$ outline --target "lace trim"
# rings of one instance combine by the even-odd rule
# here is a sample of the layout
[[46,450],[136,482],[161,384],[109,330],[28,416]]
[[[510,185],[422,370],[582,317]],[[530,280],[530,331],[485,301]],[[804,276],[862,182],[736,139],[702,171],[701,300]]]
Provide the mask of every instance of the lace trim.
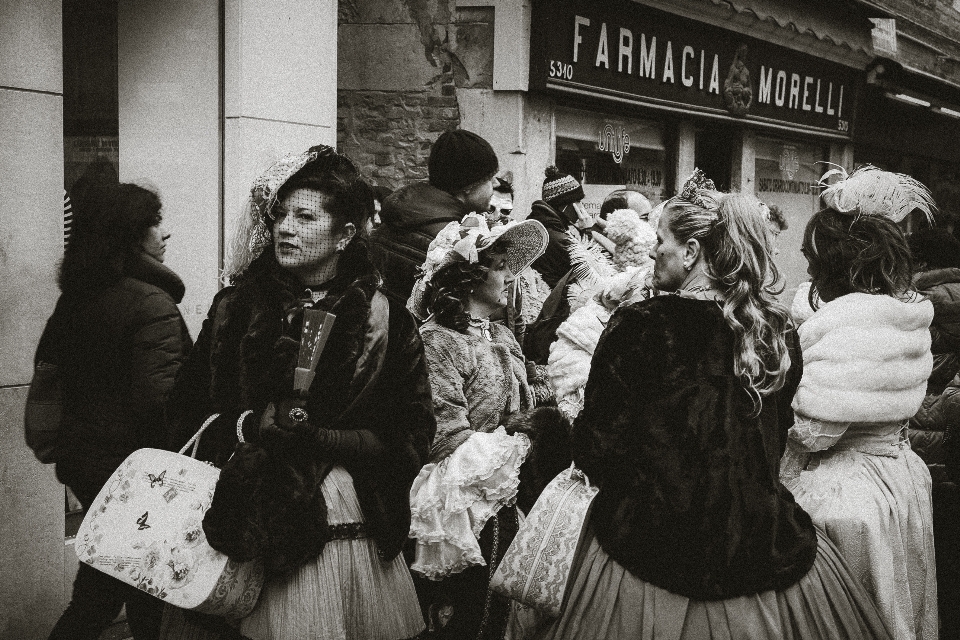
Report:
[[[530,441],[526,434],[507,435],[503,427],[499,427],[493,434],[474,434],[471,438],[482,436],[486,439],[495,434],[498,438],[478,446],[476,451],[458,449],[463,455],[457,457],[456,452],[439,464],[425,467],[415,485],[421,487],[411,498],[411,520],[410,537],[417,539],[417,558],[411,569],[434,581],[476,565],[485,565],[477,540],[487,521],[503,508],[514,505],[519,486],[519,470],[529,451]],[[471,445],[469,441],[460,447]]]

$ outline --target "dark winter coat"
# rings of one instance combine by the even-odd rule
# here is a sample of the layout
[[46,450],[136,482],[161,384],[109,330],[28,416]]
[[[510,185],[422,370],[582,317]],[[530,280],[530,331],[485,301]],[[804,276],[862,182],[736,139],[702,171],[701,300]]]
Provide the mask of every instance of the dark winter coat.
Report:
[[537,220],[542,223],[547,230],[549,237],[549,242],[545,253],[532,263],[532,267],[540,274],[551,289],[555,288],[558,283],[571,269],[571,262],[568,248],[571,240],[566,231],[571,225],[561,212],[557,211],[544,201],[538,200],[533,203],[531,212],[527,219]]
[[175,273],[161,263],[144,254],[126,270],[128,275],[115,284],[86,296],[67,294],[61,295],[51,322],[64,321],[61,337],[55,349],[60,356],[63,385],[61,432],[57,449],[57,478],[72,489],[83,505],[88,506],[115,470],[130,453],[143,447],[168,448],[173,439],[168,427],[166,407],[178,370],[190,351],[191,339],[177,306],[184,293],[184,285]]
[[934,308],[934,319],[930,326],[932,351],[934,360],[933,369],[927,384],[927,394],[920,409],[910,421],[909,437],[912,449],[928,464],[944,463],[943,438],[948,424],[946,416],[948,406],[959,402],[960,382],[953,380],[960,370],[960,268],[944,268],[920,272],[914,275],[914,287],[933,302]]
[[449,222],[459,222],[471,209],[456,199],[451,195],[426,183],[415,183],[399,189],[385,199],[380,214],[382,224],[371,234],[370,243],[371,258],[384,279],[382,290],[393,300],[405,304],[412,291],[418,270],[424,265],[429,244]]
[[960,268],[943,268],[917,273],[914,277],[914,286],[921,293],[930,299],[934,306],[934,319],[930,328],[932,340],[931,348],[934,358],[934,367],[928,382],[927,395],[939,395],[956,374],[960,371]]
[[733,370],[734,337],[716,303],[663,295],[622,309],[613,316],[596,349],[585,393],[585,405],[574,425],[571,442],[575,462],[600,489],[590,520],[602,549],[640,579],[693,599],[714,600],[785,588],[797,582],[813,565],[818,546],[813,523],[778,479],[779,462],[793,418],[790,404],[802,371],[797,333],[789,331],[792,364],[785,388],[763,398],[760,416],[752,417],[753,403]]
[[[355,240],[342,255],[337,275],[316,307],[332,311],[337,317],[305,404],[312,428],[330,430],[335,436],[323,446],[312,438],[294,451],[279,451],[266,441],[239,448],[237,458],[222,471],[221,484],[237,488],[250,483],[243,465],[273,465],[272,482],[282,482],[281,486],[262,486],[258,501],[237,492],[235,500],[219,490],[203,524],[212,545],[231,518],[264,524],[271,554],[280,570],[291,568],[291,560],[322,548],[325,532],[325,513],[318,485],[330,464],[342,465],[351,475],[368,528],[383,558],[392,559],[401,551],[410,527],[409,488],[426,460],[436,427],[422,344],[411,314],[400,304],[389,301],[385,349],[381,341],[372,347],[367,336],[379,330],[384,316],[371,313],[379,282],[362,240]],[[195,348],[178,381],[177,402],[182,406],[183,440],[211,413],[223,414],[201,439],[200,457],[224,465],[237,444],[236,420],[243,411],[253,410],[253,424],[268,405],[291,398],[303,316],[302,285],[278,265],[270,247],[251,266],[236,285],[223,290],[215,298]],[[305,518],[315,517],[323,521],[306,523]]]

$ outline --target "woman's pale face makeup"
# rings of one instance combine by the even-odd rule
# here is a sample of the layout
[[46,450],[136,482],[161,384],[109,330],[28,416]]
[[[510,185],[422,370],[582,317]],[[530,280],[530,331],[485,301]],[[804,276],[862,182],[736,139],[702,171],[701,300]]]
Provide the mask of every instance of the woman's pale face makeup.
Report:
[[273,232],[276,258],[281,267],[295,274],[306,284],[321,284],[335,275],[339,241],[351,238],[355,231],[354,224],[340,225],[326,209],[330,202],[329,196],[315,189],[301,188],[293,191],[275,206]]
[[485,318],[489,316],[506,305],[509,299],[510,288],[515,280],[515,276],[510,270],[507,264],[507,257],[506,253],[491,255],[492,260],[485,281],[478,285],[470,295],[469,302],[469,310],[474,317]]
[[165,256],[166,242],[172,236],[163,226],[161,221],[156,224],[148,228],[141,245],[144,252],[158,261],[163,263]]
[[679,242],[670,229],[668,224],[670,216],[666,210],[660,219],[657,230],[657,242],[651,250],[649,256],[655,261],[653,285],[656,289],[663,291],[675,291],[681,288],[688,276],[690,271],[686,266],[690,259],[688,244]]

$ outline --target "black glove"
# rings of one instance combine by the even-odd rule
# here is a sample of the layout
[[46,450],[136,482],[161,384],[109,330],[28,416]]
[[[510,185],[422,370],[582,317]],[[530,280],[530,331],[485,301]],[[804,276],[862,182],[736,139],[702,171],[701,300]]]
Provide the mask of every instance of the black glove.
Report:
[[259,433],[261,441],[266,445],[280,446],[282,448],[294,448],[301,447],[313,437],[315,430],[311,425],[305,408],[306,401],[299,398],[286,398],[281,400],[276,404],[270,403],[261,416]]

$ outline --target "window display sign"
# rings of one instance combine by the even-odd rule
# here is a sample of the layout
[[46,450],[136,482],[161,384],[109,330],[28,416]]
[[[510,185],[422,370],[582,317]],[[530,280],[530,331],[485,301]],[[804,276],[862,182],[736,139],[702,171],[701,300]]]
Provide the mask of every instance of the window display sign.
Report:
[[788,226],[777,232],[775,245],[778,250],[775,261],[785,280],[785,291],[779,298],[789,306],[799,284],[809,279],[806,262],[799,249],[802,242],[804,228],[811,217],[819,208],[819,178],[828,168],[823,162],[828,152],[821,146],[758,136],[755,140],[755,172],[758,197],[769,206],[777,208]]
[[693,112],[728,119],[741,119],[760,126],[797,131],[841,139],[850,139],[857,97],[862,80],[857,70],[748,36],[624,0],[599,3],[588,0],[537,0],[534,4],[530,88],[596,97],[671,111]]
[[641,192],[654,204],[661,202],[666,193],[666,158],[662,124],[653,122],[573,109],[558,109],[556,117],[556,164],[564,171],[576,177],[583,185],[588,197],[583,203],[589,210],[596,213],[605,196],[614,190],[627,188]]
[[617,164],[621,163],[625,155],[629,153],[630,147],[630,140],[629,133],[621,126],[617,128],[610,124],[606,124],[600,131],[597,147],[599,151],[606,151],[610,153]]

